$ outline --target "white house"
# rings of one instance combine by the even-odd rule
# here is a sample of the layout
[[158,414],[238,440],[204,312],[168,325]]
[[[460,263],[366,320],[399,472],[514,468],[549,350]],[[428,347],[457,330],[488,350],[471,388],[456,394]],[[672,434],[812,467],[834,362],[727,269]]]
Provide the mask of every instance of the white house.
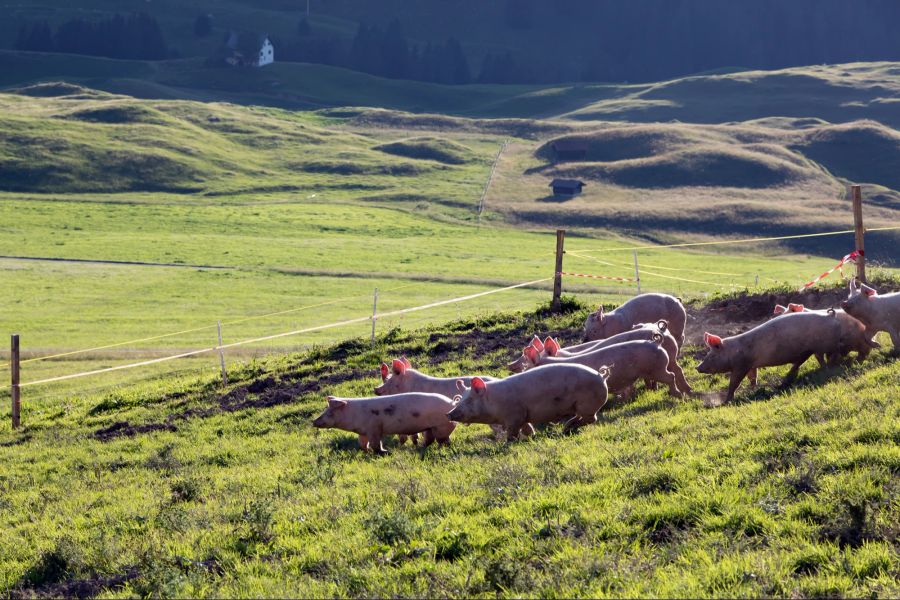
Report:
[[268,37],[266,35],[260,48],[258,61],[256,66],[261,67],[265,66],[274,62],[274,47]]
[[224,60],[231,66],[243,66],[262,67],[274,63],[274,47],[267,35],[259,36],[252,34],[231,32],[225,44],[229,54]]

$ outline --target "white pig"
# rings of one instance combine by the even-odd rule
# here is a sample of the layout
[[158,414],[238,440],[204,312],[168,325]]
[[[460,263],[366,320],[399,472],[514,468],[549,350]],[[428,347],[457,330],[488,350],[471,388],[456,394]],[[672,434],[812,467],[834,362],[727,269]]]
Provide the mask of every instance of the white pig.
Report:
[[871,339],[878,331],[887,331],[893,343],[895,353],[900,352],[900,292],[881,295],[874,289],[864,284],[860,285],[854,278],[850,283],[848,299],[842,302],[841,306],[846,312],[860,321],[865,325],[867,338]]
[[633,298],[609,313],[604,313],[602,307],[589,315],[585,323],[585,336],[587,341],[602,339],[630,330],[635,325],[643,323],[653,323],[663,319],[667,321],[670,333],[677,340],[680,349],[684,342],[684,332],[687,316],[683,305],[677,298],[664,294],[648,293]]
[[424,445],[428,447],[435,439],[441,444],[448,444],[450,435],[456,426],[446,415],[453,407],[453,403],[448,397],[438,394],[410,393],[396,395],[365,398],[344,398],[328,397],[326,410],[312,422],[316,428],[335,428],[358,433],[360,448],[382,454],[386,452],[382,444],[383,436],[393,434],[410,436],[424,431]]

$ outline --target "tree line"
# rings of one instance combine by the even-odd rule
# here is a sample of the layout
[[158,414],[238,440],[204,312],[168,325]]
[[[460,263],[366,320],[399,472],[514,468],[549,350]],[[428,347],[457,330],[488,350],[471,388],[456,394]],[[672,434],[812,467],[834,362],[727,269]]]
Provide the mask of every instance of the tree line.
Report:
[[135,13],[126,16],[118,14],[99,21],[90,21],[78,18],[64,22],[54,31],[48,22],[44,21],[25,25],[20,28],[15,47],[19,50],[42,52],[53,52],[77,54],[122,59],[153,60],[165,59],[170,55],[161,27],[153,17],[145,13]]

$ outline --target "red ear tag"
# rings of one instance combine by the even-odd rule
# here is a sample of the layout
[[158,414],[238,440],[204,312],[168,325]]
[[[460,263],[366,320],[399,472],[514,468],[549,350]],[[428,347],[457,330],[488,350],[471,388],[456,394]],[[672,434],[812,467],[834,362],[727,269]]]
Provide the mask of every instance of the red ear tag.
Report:
[[475,377],[472,381],[472,389],[479,391],[485,391],[486,387],[485,382],[479,377]]

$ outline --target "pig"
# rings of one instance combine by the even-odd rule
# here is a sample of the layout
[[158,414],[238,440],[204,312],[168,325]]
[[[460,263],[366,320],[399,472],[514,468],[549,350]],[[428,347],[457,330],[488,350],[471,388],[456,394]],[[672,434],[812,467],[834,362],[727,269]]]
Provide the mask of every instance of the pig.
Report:
[[869,343],[871,336],[865,337],[865,326],[862,322],[840,309],[833,309],[813,310],[806,308],[803,304],[791,303],[786,307],[777,304],[774,310],[776,314],[803,312],[813,312],[821,314],[834,314],[840,326],[841,346],[839,351],[828,355],[826,360],[826,356],[817,352],[816,357],[819,363],[823,367],[827,364],[836,364],[851,351],[857,351],[857,359],[860,363],[867,357],[873,346]]
[[881,295],[873,288],[864,284],[860,284],[853,278],[850,283],[848,299],[841,303],[841,308],[848,314],[862,322],[866,329],[866,336],[870,339],[880,331],[887,331],[894,346],[893,353],[900,353],[900,292],[890,293]]
[[658,331],[652,333],[652,340],[628,341],[603,347],[590,352],[583,353],[568,357],[557,357],[553,355],[557,347],[555,341],[551,339],[545,345],[546,353],[538,353],[533,346],[526,347],[524,352],[526,372],[536,366],[555,364],[580,364],[596,369],[604,365],[609,367],[608,389],[610,393],[621,393],[629,390],[636,380],[641,379],[660,382],[669,386],[670,395],[682,397],[682,391],[678,388],[674,373],[668,370],[670,359],[669,355],[661,346],[663,337]]
[[[461,379],[466,385],[471,385],[472,376],[458,378],[440,378],[428,376],[412,368],[411,364],[406,357],[392,360],[392,366],[382,363],[381,367],[382,385],[374,389],[374,393],[378,396],[416,392],[441,394],[451,398],[457,393],[456,382]],[[491,427],[496,436],[503,434],[501,426],[495,425]],[[486,382],[495,380],[491,377],[480,376],[482,380]],[[406,443],[405,436],[400,436],[400,444]],[[413,443],[415,443],[415,436],[412,437]]]
[[793,365],[782,383],[782,388],[790,385],[796,377],[800,367],[809,357],[819,352],[826,354],[840,351],[847,342],[842,335],[840,322],[834,313],[799,312],[782,315],[741,334],[725,338],[706,333],[704,337],[709,353],[697,367],[698,372],[706,374],[727,373],[731,375],[725,402],[732,401],[736,390],[745,376],[751,371],[762,367],[789,364]]
[[[611,337],[599,342],[595,342],[596,346],[583,352],[571,353],[571,346],[568,356],[577,356],[581,354],[613,345],[629,341],[638,341],[642,340],[653,341],[654,335],[658,334],[662,336],[661,346],[668,356],[669,361],[666,369],[674,374],[678,390],[683,393],[688,394],[693,391],[686,378],[682,369],[677,362],[677,358],[679,347],[674,337],[668,332],[666,321],[662,320],[655,324],[646,324],[636,325],[632,330]],[[544,344],[548,356],[567,356],[560,351],[556,350],[559,346],[555,340],[549,338]]]
[[[645,340],[652,341],[655,333],[662,336],[662,346],[669,358],[667,369],[675,374],[677,389],[683,393],[689,393],[693,391],[686,379],[683,371],[677,362],[678,345],[674,338],[668,333],[666,321],[662,320],[655,324],[644,324],[636,325],[629,331],[601,340],[564,348],[560,348],[558,342],[549,336],[541,345],[542,351],[532,342],[532,346],[544,356],[563,358],[570,358],[624,342]],[[540,360],[534,360],[529,357],[530,352],[526,348],[517,360],[507,365],[508,369],[513,372],[521,372],[536,364],[540,364]],[[647,379],[647,386],[655,389],[655,384]]]
[[362,450],[382,454],[386,452],[382,444],[383,436],[391,434],[412,435],[423,431],[424,443],[426,447],[436,440],[441,444],[449,444],[449,437],[456,426],[446,415],[454,407],[451,399],[444,395],[423,393],[408,393],[404,394],[365,398],[337,398],[330,395],[327,399],[327,409],[312,422],[316,428],[337,428],[359,434],[359,445]]
[[679,299],[669,295],[652,293],[648,293],[633,298],[609,313],[604,313],[602,307],[589,315],[585,323],[585,337],[586,341],[602,339],[630,330],[634,325],[642,323],[652,323],[664,318],[668,323],[669,331],[678,343],[679,348],[684,344],[684,331],[687,317],[685,309]]
[[605,368],[597,370],[576,364],[561,364],[536,367],[526,372],[488,383],[477,377],[473,379],[471,387],[466,386],[461,379],[457,384],[460,394],[454,398],[455,405],[447,416],[452,421],[468,423],[502,424],[506,429],[508,442],[514,441],[521,434],[529,435],[534,433],[531,423],[541,424],[567,418],[564,430],[568,431],[596,421],[598,411],[605,405],[608,396],[607,381],[610,372]]
[[[381,366],[382,385],[375,388],[374,393],[379,396],[415,392],[420,392],[441,394],[452,398],[456,393],[456,381],[462,379],[466,385],[471,385],[472,376],[449,378],[441,378],[429,376],[413,368],[406,358],[394,359],[391,368],[383,362]],[[483,381],[492,381],[494,377],[480,376]]]
[[612,340],[617,339],[621,341],[630,341],[634,339],[643,339],[645,338],[629,337],[618,338],[618,336],[626,336],[633,335],[634,331],[642,329],[648,331],[657,330],[661,333],[668,331],[668,321],[661,319],[654,323],[642,323],[633,325],[631,330],[603,339],[586,342],[579,344],[562,348],[557,352],[557,356],[570,356],[581,353],[591,351],[612,343],[620,343]]

